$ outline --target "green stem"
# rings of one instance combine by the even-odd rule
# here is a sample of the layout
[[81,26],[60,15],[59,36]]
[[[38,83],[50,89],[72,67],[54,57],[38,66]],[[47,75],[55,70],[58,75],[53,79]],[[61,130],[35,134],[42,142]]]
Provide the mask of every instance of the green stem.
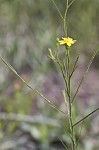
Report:
[[[66,80],[65,83],[67,88],[68,102],[68,106],[69,120],[70,133],[72,145],[72,150],[75,150],[75,140],[73,128],[72,116],[72,112],[71,97],[71,86],[70,85],[72,84],[70,83],[71,81],[70,65],[70,51],[68,47],[66,45],[65,49],[66,47],[66,51],[67,65],[67,80],[65,79]],[[63,21],[64,27],[64,33],[67,38],[67,20],[66,22],[67,18],[67,15],[68,9],[74,1],[74,0],[69,4],[69,2],[70,1],[66,0],[66,7]]]
[[59,14],[63,21],[63,19],[64,19],[61,13],[54,0],[52,0],[53,3]]
[[94,113],[99,110],[99,108],[96,109],[90,113],[80,120],[73,125],[73,127],[74,127],[85,120],[87,118]]
[[68,5],[68,9],[75,1],[76,0],[71,0],[73,1]]
[[68,106],[69,116],[69,120],[70,132],[72,144],[72,150],[75,150],[75,146],[74,133],[73,129],[72,116],[72,111],[71,98],[71,88],[70,84],[71,86],[70,80],[71,82],[70,75],[70,49],[66,47],[67,61],[67,79],[68,87],[67,85],[68,89]]
[[64,66],[63,66],[58,58],[58,56],[56,60],[56,61],[59,66],[64,80],[65,84],[65,89],[67,93],[68,97],[69,96],[68,91],[68,84],[66,78]]
[[[62,16],[64,27],[64,33],[67,38],[67,21],[66,23],[67,18],[67,14],[69,7],[73,4],[75,0],[71,0],[73,1],[69,4],[69,0],[66,0],[66,7],[64,15],[64,17]],[[54,0],[52,0],[52,1],[53,1]],[[58,11],[59,11],[59,10],[58,9]]]
[[78,55],[74,64],[72,71],[70,75],[70,79],[71,78],[77,67],[78,59],[79,59],[79,55]]
[[96,55],[99,50],[99,46],[93,53],[93,54],[90,59],[85,71],[81,80],[75,93],[73,97],[71,102],[73,103],[76,97],[81,86],[84,80],[85,79],[91,65]]
[[63,20],[64,28],[64,33],[67,38],[67,22],[66,21],[68,8],[68,0],[67,0],[66,5],[65,13],[64,16]]
[[1,55],[0,54],[0,58],[3,63],[15,74],[16,74],[16,76],[20,78],[23,83],[30,89],[33,91],[34,91],[46,101],[50,106],[56,110],[57,110],[62,113],[66,116],[68,115],[64,113],[66,112],[64,112],[58,108],[57,107],[57,106],[48,99],[41,93],[36,89],[33,88],[22,78],[10,64],[5,61]]
[[75,150],[75,146],[74,133],[73,126],[72,119],[71,106],[70,99],[68,103],[69,105],[69,123],[70,129],[70,133],[72,144],[72,150]]
[[[68,106],[69,120],[70,133],[72,145],[72,150],[75,150],[75,146],[74,133],[73,128],[72,117],[72,113],[71,98],[71,88],[70,83],[71,85],[70,80],[71,82],[70,66],[70,52],[68,47],[66,45],[65,49],[66,47],[66,51],[67,65],[67,81],[65,83],[67,88],[68,102]],[[69,3],[68,5],[68,0],[67,0],[66,9],[65,11],[63,23],[64,23],[64,33],[67,38],[67,22],[66,21],[68,9],[69,7],[68,8]]]
[[69,49],[67,49],[67,76],[68,84],[68,88],[69,98],[70,96],[70,56]]

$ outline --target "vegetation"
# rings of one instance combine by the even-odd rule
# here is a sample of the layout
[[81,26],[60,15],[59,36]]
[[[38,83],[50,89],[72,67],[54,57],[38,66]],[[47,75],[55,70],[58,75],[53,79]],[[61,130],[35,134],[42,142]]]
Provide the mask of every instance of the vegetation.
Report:
[[[86,76],[90,66],[98,50],[94,51],[76,92],[76,84],[73,80],[72,88],[70,78],[73,74],[77,66],[79,67],[79,62],[81,61],[78,54],[79,52],[87,59],[85,56],[89,56],[94,48],[98,45],[98,16],[98,1],[91,1],[87,0],[79,1],[75,1],[72,5],[72,1],[66,1],[60,2],[60,0],[54,1],[43,0],[43,4],[41,0],[26,0],[22,1],[8,0],[0,2],[0,17],[1,21],[0,26],[0,37],[1,59],[10,70],[6,68],[2,63],[1,67],[0,90],[1,90],[0,101],[0,147],[2,150],[31,149],[29,150],[38,149],[42,150],[53,149],[69,149],[76,150],[77,147],[80,150],[84,149],[87,150],[98,150],[99,147],[98,142],[99,138],[97,134],[98,130],[98,116],[90,117],[83,125],[77,125],[83,121],[92,114],[98,110],[97,105],[97,101],[96,94],[93,98],[93,104],[89,100],[88,106],[92,106],[86,109],[86,106],[84,107],[85,111],[79,111],[81,107],[82,103],[76,95]],[[77,43],[71,39],[72,43],[68,43],[66,38],[61,40],[62,35],[64,38],[67,34],[77,40]],[[93,63],[93,69],[98,65],[98,54],[96,59]],[[59,41],[63,43],[65,39],[65,50],[63,46],[59,46]],[[67,61],[65,66],[62,61],[67,57]],[[69,52],[70,44],[74,44],[72,49]],[[48,50],[49,46],[50,47],[56,51]],[[66,120],[68,112],[70,118]],[[65,77],[64,73],[67,68],[67,73]],[[52,60],[58,64],[56,66],[52,61]],[[50,54],[50,59],[46,56]],[[83,105],[87,104],[84,100]],[[58,53],[58,47],[61,51]],[[51,96],[50,90],[53,92]],[[52,97],[50,101],[48,97]],[[68,110],[67,105],[70,106]],[[67,7],[71,4],[70,8]],[[59,66],[61,71],[60,72],[58,66]],[[63,78],[65,82],[63,84]],[[44,92],[44,95],[40,94]],[[76,99],[76,103],[73,103]],[[44,102],[44,98],[47,103]],[[56,43],[56,38],[57,40],[57,46]]]

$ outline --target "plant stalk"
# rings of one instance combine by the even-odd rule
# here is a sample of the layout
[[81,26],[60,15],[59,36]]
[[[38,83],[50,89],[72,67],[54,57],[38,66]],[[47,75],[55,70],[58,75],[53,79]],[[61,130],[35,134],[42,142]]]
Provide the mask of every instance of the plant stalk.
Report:
[[71,82],[70,73],[70,49],[66,47],[67,61],[67,76],[68,90],[68,107],[69,119],[70,133],[72,144],[72,150],[75,150],[75,146],[74,133],[73,128],[72,115],[72,111],[71,98],[71,85],[70,80]]

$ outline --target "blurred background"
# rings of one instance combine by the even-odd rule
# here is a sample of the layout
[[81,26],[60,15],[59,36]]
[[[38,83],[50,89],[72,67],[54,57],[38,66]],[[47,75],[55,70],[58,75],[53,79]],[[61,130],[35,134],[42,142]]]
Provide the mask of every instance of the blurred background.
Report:
[[[61,19],[51,0],[0,0],[0,53],[6,61],[10,63],[23,78],[34,88],[36,88],[52,101],[56,105],[64,111],[66,111],[64,104],[62,92],[64,85],[61,73],[58,68],[48,57],[48,48],[52,48],[53,52],[56,48],[56,39],[64,36],[63,31],[63,24]],[[63,115],[46,104],[44,100],[26,87],[15,74],[10,71],[1,61],[0,64],[0,150],[59,150],[63,150],[65,149],[60,139],[66,144],[70,145],[70,138],[68,134],[68,122],[64,115]],[[69,10],[68,15],[68,36],[72,37],[78,41],[73,45],[72,50],[71,67],[77,55],[80,51],[80,56],[77,68],[73,76],[72,87],[73,92],[75,91],[85,69],[92,52],[99,46],[99,0],[82,0],[80,1],[76,0]],[[73,117],[75,122],[99,106],[99,58],[99,53],[93,62],[86,79],[81,87],[79,93],[75,102],[76,112],[74,111]],[[86,120],[83,125],[78,125],[76,131],[76,137],[79,141],[78,150],[99,150],[99,111]],[[66,0],[57,0],[56,2],[63,15],[64,13]]]

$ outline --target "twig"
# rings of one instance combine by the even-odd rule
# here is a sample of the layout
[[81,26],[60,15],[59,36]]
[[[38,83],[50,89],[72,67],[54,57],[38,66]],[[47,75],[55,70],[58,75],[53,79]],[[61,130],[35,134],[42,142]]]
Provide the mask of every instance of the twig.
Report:
[[75,1],[76,0],[71,0],[73,1],[68,5],[68,9]]
[[63,20],[64,27],[64,31],[66,38],[67,36],[67,24],[66,20],[68,9],[68,0],[67,0],[66,5],[66,7]]
[[81,80],[75,93],[73,97],[71,102],[73,103],[78,92],[80,88],[80,87],[82,84],[87,74],[92,63],[96,55],[99,50],[99,46],[93,53],[93,54],[90,59],[86,69],[83,76]]
[[10,68],[11,71],[16,74],[27,87],[33,91],[34,91],[40,96],[53,108],[59,111],[65,115],[66,116],[68,115],[64,113],[66,112],[64,112],[55,106],[55,104],[54,104],[41,93],[36,89],[33,88],[22,78],[10,64],[5,61],[1,55],[0,54],[0,58],[3,63],[9,68]]
[[74,127],[83,121],[87,118],[94,113],[99,110],[99,108],[96,109],[90,113],[80,120],[78,121],[74,124],[73,123],[73,127]]
[[64,143],[60,137],[58,137],[60,141],[66,150],[68,150],[68,148],[65,143]]
[[54,0],[52,0],[53,3],[59,14],[62,19],[64,19],[61,13]]
[[77,67],[77,65],[80,53],[77,57],[75,62],[74,65],[73,69],[70,75],[70,79],[71,78]]

